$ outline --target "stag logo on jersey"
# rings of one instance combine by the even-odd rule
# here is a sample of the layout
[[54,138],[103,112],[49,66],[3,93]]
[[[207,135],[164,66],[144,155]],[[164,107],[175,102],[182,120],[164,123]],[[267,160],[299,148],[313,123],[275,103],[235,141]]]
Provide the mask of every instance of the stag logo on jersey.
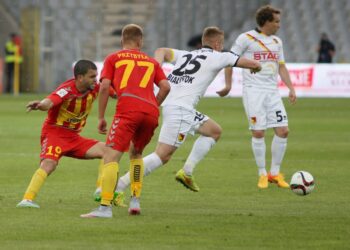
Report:
[[185,138],[185,135],[181,133],[179,134],[178,135],[178,142],[183,142]]
[[254,55],[254,60],[263,61],[278,61],[279,57],[278,53],[274,52],[263,52],[259,51],[261,52],[254,52],[253,57]]
[[255,125],[257,121],[257,118],[255,117],[250,117],[250,121],[252,125]]

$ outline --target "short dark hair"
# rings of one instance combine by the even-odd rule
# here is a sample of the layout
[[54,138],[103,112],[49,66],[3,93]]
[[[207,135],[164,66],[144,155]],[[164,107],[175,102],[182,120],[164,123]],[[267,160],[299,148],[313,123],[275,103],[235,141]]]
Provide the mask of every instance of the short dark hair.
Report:
[[268,21],[273,21],[274,17],[273,14],[280,14],[281,12],[280,10],[275,8],[270,5],[266,5],[259,8],[256,13],[256,21],[259,26],[260,27],[261,27]]
[[82,59],[84,60],[80,60],[75,64],[74,69],[74,76],[76,79],[78,75],[85,75],[90,69],[95,70],[97,70],[97,66],[91,61],[90,60],[86,60]]

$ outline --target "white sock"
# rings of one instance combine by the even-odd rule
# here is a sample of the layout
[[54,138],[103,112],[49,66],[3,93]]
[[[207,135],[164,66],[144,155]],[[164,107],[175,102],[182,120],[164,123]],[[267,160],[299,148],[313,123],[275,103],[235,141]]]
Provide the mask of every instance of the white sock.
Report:
[[258,138],[252,137],[252,148],[255,160],[258,167],[258,172],[259,176],[262,175],[267,175],[265,159],[266,150],[266,146],[264,138]]
[[272,141],[271,150],[272,157],[270,173],[274,176],[279,174],[280,168],[284,155],[286,151],[287,143],[287,138],[283,138],[279,137],[276,135],[275,134]]
[[[153,153],[143,158],[144,164],[144,176],[146,176],[150,174],[152,172],[159,167],[163,165],[163,164],[160,158],[156,153]],[[116,190],[116,192],[124,192],[124,191],[130,184],[130,174],[128,171],[126,174],[119,178],[118,183]]]
[[156,169],[163,165],[162,161],[159,156],[155,153],[151,153],[153,154],[147,155],[147,156],[143,158],[144,164],[144,168],[145,168],[144,172],[144,176],[146,176],[148,175]]
[[192,149],[190,154],[187,159],[183,168],[186,175],[192,175],[192,173],[197,163],[204,158],[211,148],[215,145],[216,141],[211,137],[201,136],[199,136],[195,142]]

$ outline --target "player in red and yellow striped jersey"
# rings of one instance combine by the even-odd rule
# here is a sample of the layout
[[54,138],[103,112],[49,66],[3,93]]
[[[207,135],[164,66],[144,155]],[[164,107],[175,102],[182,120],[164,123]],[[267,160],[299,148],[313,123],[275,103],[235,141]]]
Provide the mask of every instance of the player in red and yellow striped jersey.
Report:
[[48,111],[48,115],[43,125],[41,135],[41,140],[40,167],[34,174],[21,202],[16,207],[32,207],[39,208],[39,205],[33,201],[46,179],[56,168],[61,157],[66,156],[81,159],[89,159],[102,158],[105,148],[105,144],[96,140],[82,137],[78,134],[86,124],[86,120],[91,110],[92,104],[98,94],[99,88],[99,84],[96,83],[97,69],[96,65],[92,62],[87,60],[79,60],[74,67],[74,78],[68,80],[60,85],[57,89],[44,99],[40,101],[38,100],[32,101],[27,104],[27,111],[35,110]]
[[[102,179],[101,205],[95,210],[90,213],[80,216],[85,218],[100,217],[112,217],[111,202],[113,197],[117,179],[119,166],[119,162],[124,152],[129,150],[130,162],[130,169],[131,189],[132,197],[130,202],[129,211],[130,214],[140,214],[139,198],[141,193],[143,174],[143,166],[142,153],[145,146],[149,143],[158,124],[159,111],[158,107],[163,101],[169,92],[170,88],[169,84],[158,62],[144,53],[140,51],[143,44],[143,33],[140,26],[133,24],[129,24],[124,27],[122,31],[122,50],[111,54],[106,58],[101,75],[101,86],[99,100],[99,129],[101,133],[106,133],[106,123],[104,116],[108,99],[108,90],[112,84],[117,93],[118,99],[115,116],[108,134],[106,145],[107,147],[104,157],[104,164]],[[159,88],[158,96],[154,96],[153,87],[154,82]]]

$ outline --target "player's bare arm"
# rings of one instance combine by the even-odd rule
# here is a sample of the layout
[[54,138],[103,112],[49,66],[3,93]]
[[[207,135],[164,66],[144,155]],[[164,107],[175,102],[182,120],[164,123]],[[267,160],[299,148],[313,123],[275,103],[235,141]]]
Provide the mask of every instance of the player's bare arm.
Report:
[[160,106],[165,99],[168,94],[170,91],[170,85],[168,81],[166,80],[161,80],[158,85],[159,89],[159,92],[158,92],[156,97],[158,105]]
[[173,53],[172,49],[168,48],[159,48],[155,51],[154,56],[154,57],[159,64],[161,65],[164,61],[169,62],[171,62],[173,59]]
[[220,97],[223,97],[227,95],[230,91],[232,87],[232,74],[233,70],[232,67],[226,67],[224,71],[225,79],[225,87],[222,89],[216,92]]
[[239,67],[244,68],[251,69],[251,72],[254,73],[259,72],[261,69],[261,65],[258,61],[254,60],[251,60],[244,57],[240,57],[237,62],[236,66]]
[[53,103],[50,99],[46,98],[40,101],[38,100],[30,101],[26,106],[27,112],[30,112],[32,110],[37,110],[46,111],[50,109],[53,105]]
[[106,134],[107,130],[107,123],[104,117],[105,117],[105,113],[108,101],[109,94],[110,90],[111,80],[107,79],[103,79],[100,85],[98,105],[98,120],[99,118],[98,125],[98,129],[99,133],[104,134]]
[[295,90],[292,84],[288,70],[285,64],[280,64],[279,67],[279,74],[282,80],[289,89],[289,100],[291,104],[295,104],[296,102],[296,95]]

